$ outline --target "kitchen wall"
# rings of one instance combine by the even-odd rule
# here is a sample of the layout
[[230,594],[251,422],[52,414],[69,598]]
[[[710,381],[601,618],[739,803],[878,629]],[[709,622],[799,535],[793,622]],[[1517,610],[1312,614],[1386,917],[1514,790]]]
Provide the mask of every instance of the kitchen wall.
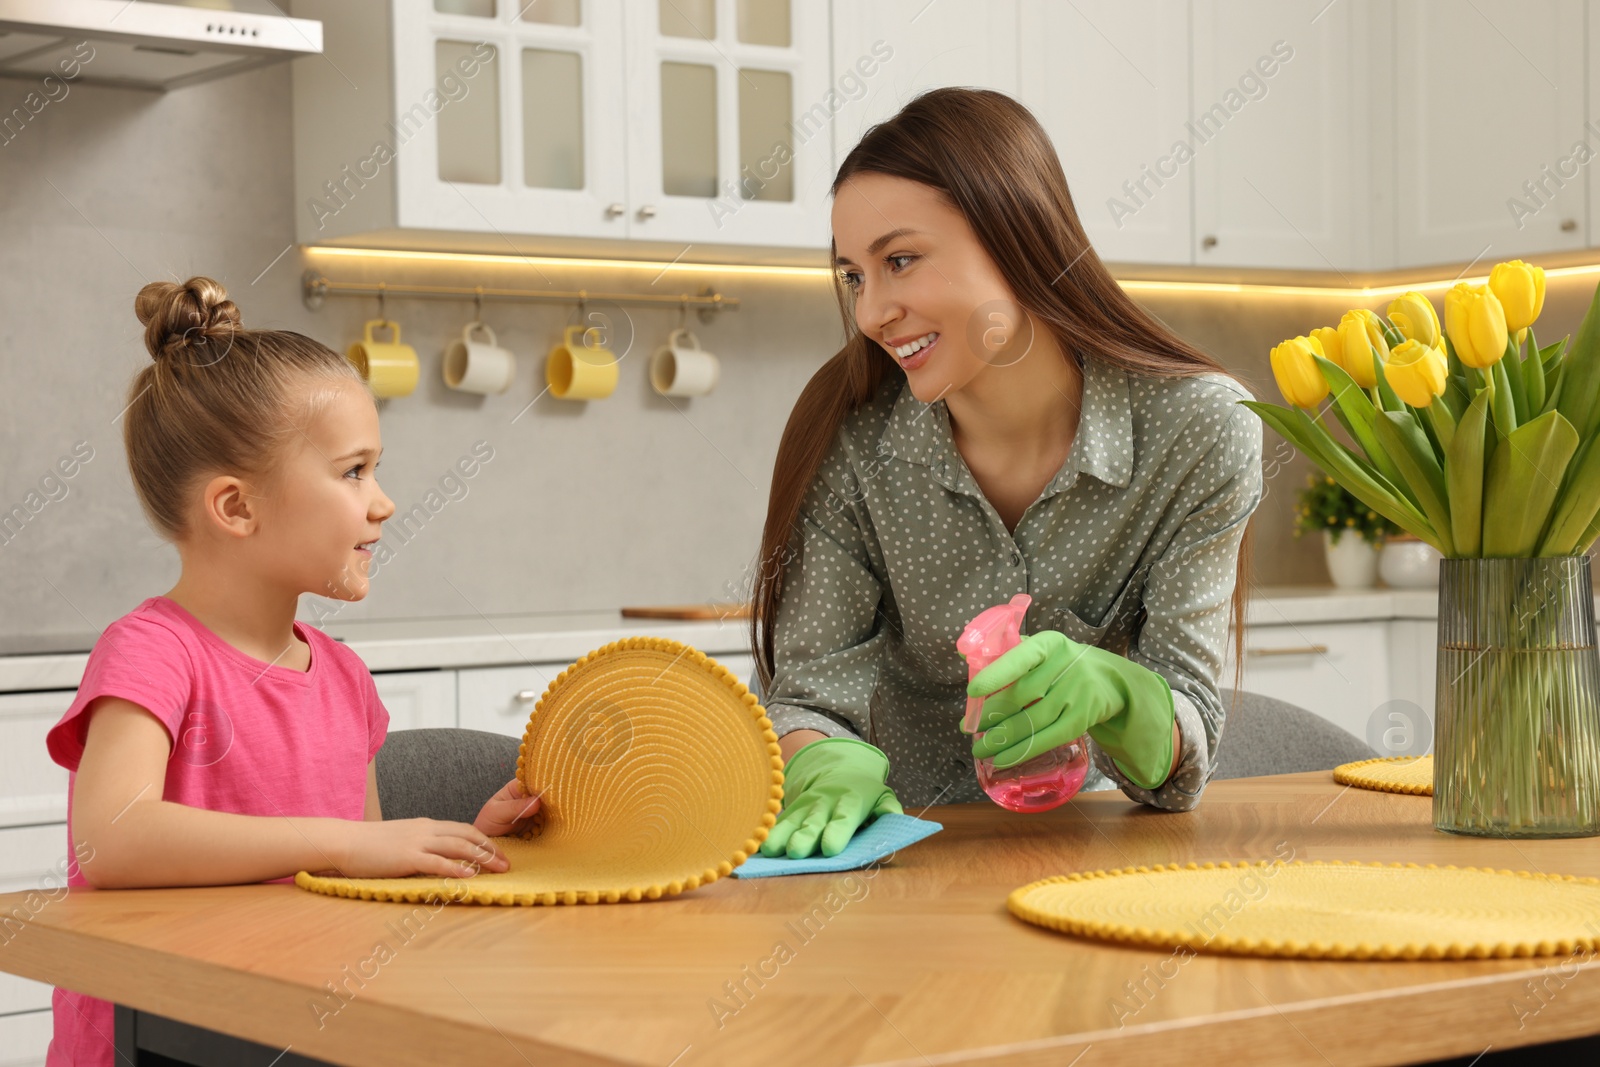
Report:
[[[335,299],[313,312],[300,302],[300,275],[310,265],[337,277],[675,293],[713,284],[743,304],[710,325],[690,320],[704,345],[722,357],[722,383],[712,396],[670,403],[651,393],[642,364],[678,318],[676,310],[633,310],[621,319],[636,335],[614,398],[586,406],[541,397],[543,352],[573,314],[569,308],[490,305],[486,316],[503,342],[524,356],[518,380],[506,396],[478,398],[452,392],[439,381],[440,350],[471,315],[468,303],[392,300],[388,307],[424,360],[418,393],[382,403],[385,456],[380,481],[404,512],[434,496],[437,511],[400,543],[363,603],[336,607],[340,619],[609,610],[619,605],[735,598],[743,593],[764,515],[767,484],[784,418],[809,374],[837,348],[842,332],[831,288],[824,280],[617,269],[569,271],[382,263],[311,256],[294,247],[289,68],[280,65],[164,95],[76,84],[0,147],[0,404],[0,508],[48,500],[20,530],[0,537],[0,637],[98,629],[177,578],[176,554],[145,525],[128,480],[119,431],[127,383],[146,359],[131,301],[144,282],[208,273],[225,283],[250,326],[300,330],[342,350],[376,306],[374,299]],[[1266,356],[1275,341],[1337,317],[1342,300],[1159,294],[1144,298],[1157,316],[1245,376],[1259,396],[1275,398]],[[1257,519],[1256,585],[1326,583],[1318,544],[1289,537],[1293,496],[1309,468],[1267,432],[1269,492]],[[1590,283],[1553,285],[1541,338],[1576,329]],[[494,458],[451,496],[447,473],[479,441],[489,442]],[[0,79],[0,112],[9,112],[32,88],[26,81]],[[82,461],[71,478],[52,482],[49,472],[75,452]],[[306,605],[307,618],[326,617],[326,605]]]

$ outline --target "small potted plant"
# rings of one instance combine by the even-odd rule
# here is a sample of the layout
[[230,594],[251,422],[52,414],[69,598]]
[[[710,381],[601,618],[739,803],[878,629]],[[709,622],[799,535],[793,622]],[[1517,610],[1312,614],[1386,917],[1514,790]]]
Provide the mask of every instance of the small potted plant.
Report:
[[1294,534],[1297,538],[1306,533],[1321,533],[1329,573],[1336,588],[1372,588],[1378,575],[1379,552],[1388,536],[1399,533],[1400,527],[1363,503],[1331,477],[1312,475],[1299,495]]
[[1413,534],[1402,532],[1388,537],[1379,554],[1379,575],[1387,586],[1398,589],[1417,589],[1436,588],[1439,584],[1439,563],[1442,556],[1437,549]]

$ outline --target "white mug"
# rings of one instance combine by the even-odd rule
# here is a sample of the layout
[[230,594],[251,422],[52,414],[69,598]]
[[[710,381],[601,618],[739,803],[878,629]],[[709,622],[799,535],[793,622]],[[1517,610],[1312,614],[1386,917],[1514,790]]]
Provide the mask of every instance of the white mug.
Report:
[[709,394],[716,386],[719,376],[719,362],[714,355],[700,348],[698,340],[688,329],[678,328],[670,334],[667,342],[654,353],[650,365],[650,379],[655,390],[659,395],[689,397]]
[[[506,392],[515,376],[515,362],[511,353],[498,345],[493,331],[481,321],[473,321],[465,327],[460,338],[452,343],[446,351],[443,364],[443,378],[448,387],[462,391],[483,394]],[[472,334],[476,329],[488,337],[487,342],[474,340]]]

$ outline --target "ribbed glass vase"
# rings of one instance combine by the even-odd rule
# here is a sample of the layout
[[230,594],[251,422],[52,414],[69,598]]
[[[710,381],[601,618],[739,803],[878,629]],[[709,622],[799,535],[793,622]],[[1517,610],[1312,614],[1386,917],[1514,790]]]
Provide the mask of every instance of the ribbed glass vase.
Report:
[[1600,657],[1597,653],[1590,561],[1586,555],[1545,558],[1447,558],[1440,562],[1439,618],[1433,815],[1436,829],[1455,833],[1502,837],[1568,837],[1600,834]]

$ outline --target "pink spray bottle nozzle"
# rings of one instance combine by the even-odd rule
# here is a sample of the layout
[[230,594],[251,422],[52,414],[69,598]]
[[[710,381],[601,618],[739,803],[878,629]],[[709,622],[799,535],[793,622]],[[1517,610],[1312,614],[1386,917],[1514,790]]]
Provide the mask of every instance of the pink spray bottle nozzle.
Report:
[[[957,650],[967,658],[970,682],[982,669],[1021,642],[1021,629],[1025,615],[1032,601],[1029,594],[1016,594],[1008,603],[993,606],[983,611],[968,624],[957,641]],[[969,734],[976,733],[984,697],[968,697],[962,728]]]

